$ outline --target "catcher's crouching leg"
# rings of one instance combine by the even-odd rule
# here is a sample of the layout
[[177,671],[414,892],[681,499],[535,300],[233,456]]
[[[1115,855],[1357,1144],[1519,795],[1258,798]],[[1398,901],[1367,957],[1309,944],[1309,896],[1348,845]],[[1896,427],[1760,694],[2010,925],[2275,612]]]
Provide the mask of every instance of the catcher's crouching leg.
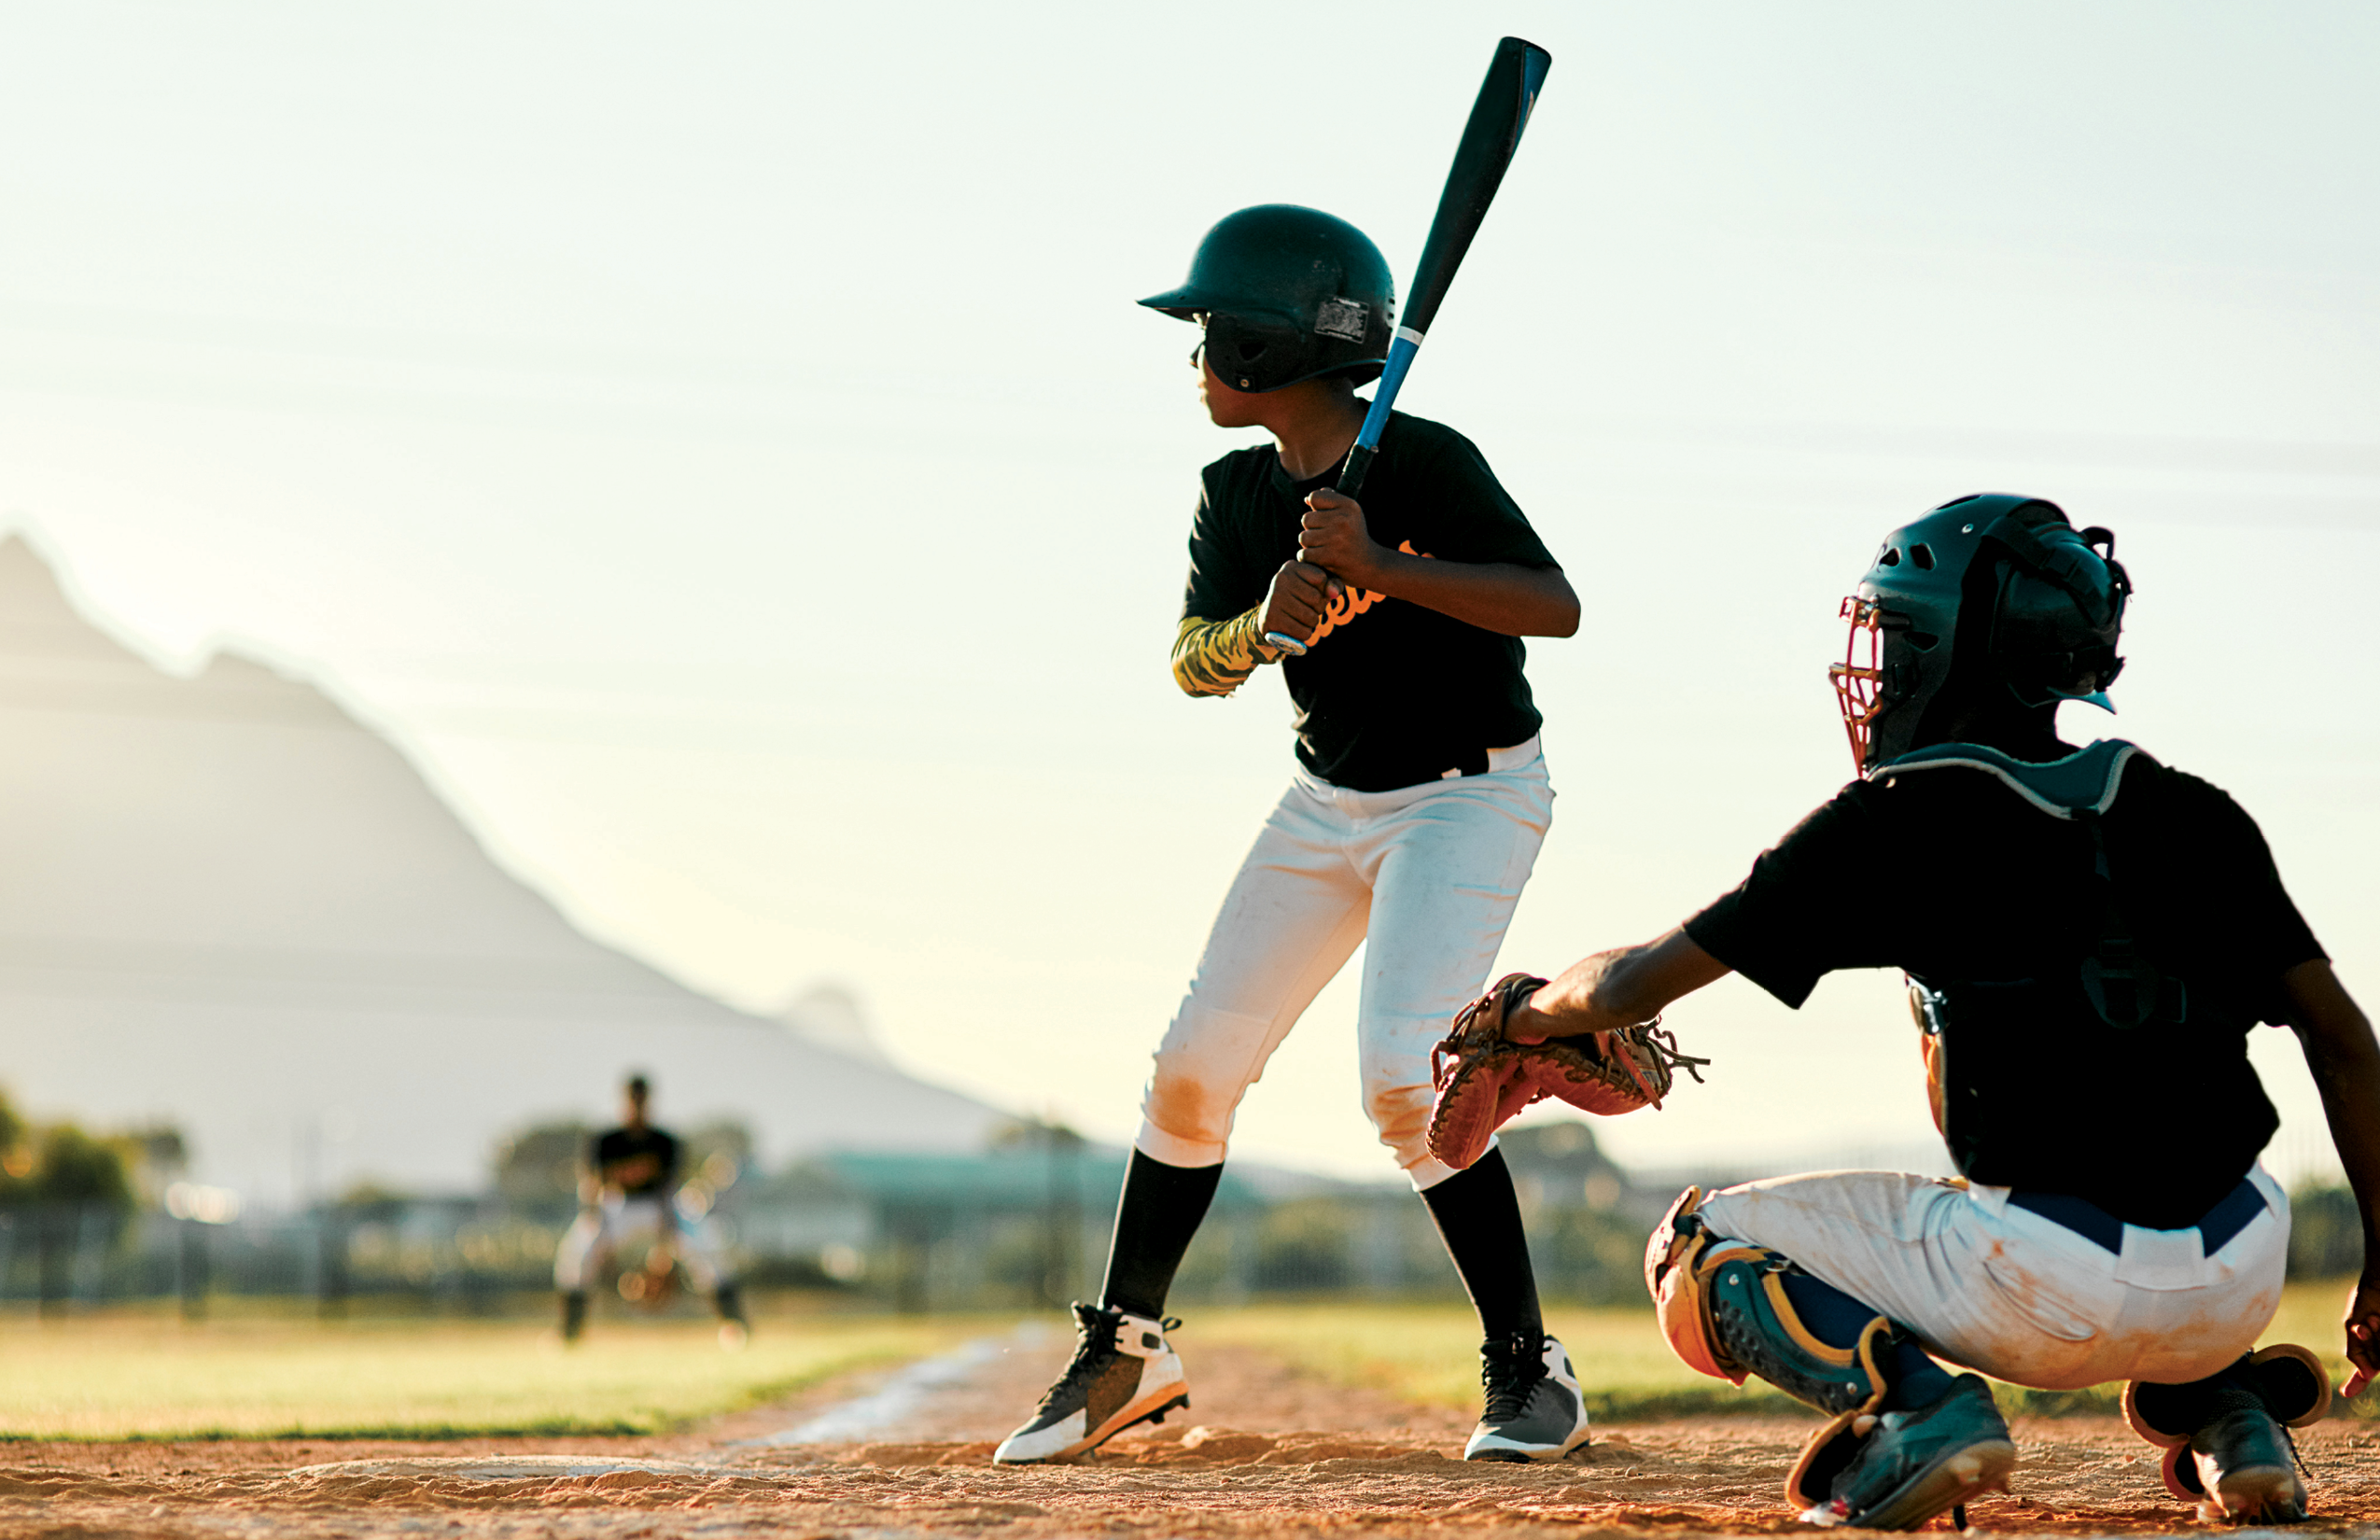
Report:
[[1646,1251],[1646,1280],[1664,1336],[1689,1367],[1740,1384],[1753,1374],[1832,1418],[1808,1441],[1786,1481],[1786,1498],[1806,1521],[1884,1529],[1910,1529],[1984,1491],[2003,1488],[2014,1463],[2015,1448],[1981,1379],[1965,1374],[1922,1407],[1886,1411],[1893,1363],[1913,1340],[1881,1314],[1871,1314],[1839,1343],[1815,1329],[1785,1284],[1799,1270],[1779,1252],[1714,1234],[1697,1213],[1702,1194],[1688,1187],[1655,1231]]
[[2134,1380],[2125,1390],[2122,1405],[2127,1423],[2144,1438],[2163,1450],[2163,1475],[2167,1489],[2175,1497],[2197,1505],[2203,1518],[2293,1523],[2307,1518],[2308,1501],[2293,1443],[2287,1430],[2310,1425],[2326,1416],[2331,1396],[2328,1373],[2314,1351],[2294,1344],[2275,1344],[2244,1357],[2216,1375],[2183,1385]]

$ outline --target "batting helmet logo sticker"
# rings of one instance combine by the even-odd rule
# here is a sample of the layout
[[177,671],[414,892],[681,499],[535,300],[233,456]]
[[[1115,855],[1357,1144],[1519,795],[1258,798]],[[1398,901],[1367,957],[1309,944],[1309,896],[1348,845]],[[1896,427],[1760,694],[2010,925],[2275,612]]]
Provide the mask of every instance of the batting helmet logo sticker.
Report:
[[1367,307],[1357,301],[1342,299],[1328,299],[1320,303],[1314,330],[1323,335],[1360,343],[1366,333]]

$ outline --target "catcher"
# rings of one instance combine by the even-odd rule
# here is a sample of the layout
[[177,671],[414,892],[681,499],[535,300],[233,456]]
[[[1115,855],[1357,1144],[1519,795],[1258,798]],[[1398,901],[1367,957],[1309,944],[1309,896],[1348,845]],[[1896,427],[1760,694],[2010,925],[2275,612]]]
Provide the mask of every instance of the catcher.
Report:
[[1851,643],[1833,675],[1860,776],[1758,859],[1745,882],[1666,937],[1585,959],[1548,984],[1510,980],[1464,1024],[1467,1037],[1630,1050],[1662,1006],[1735,970],[1796,1008],[1827,971],[1897,965],[1908,975],[1934,1114],[1962,1178],[1857,1171],[1784,1177],[1678,1198],[1647,1248],[1647,1280],[1666,1337],[1689,1365],[1739,1383],[1754,1374],[1830,1415],[1787,1478],[1787,1499],[1811,1522],[1907,1529],[2008,1480],[2016,1449],[1980,1374],[2051,1390],[2124,1379],[2127,1421],[2163,1453],[2166,1487],[2211,1518],[2299,1520],[2308,1503],[2289,1433],[2327,1410],[2331,1387],[2316,1355],[2293,1345],[2253,1351],[2280,1297],[2289,1230],[2288,1201],[2257,1158],[2278,1124],[2245,1051],[2254,1023],[2287,1025],[2299,1036],[2363,1218],[2368,1262],[2347,1305],[2345,1349],[2359,1391],[2380,1363],[2380,1046],[2284,889],[2258,827],[2225,793],[2117,739],[2077,749],[2055,736],[2054,709],[2070,699],[2105,707],[2130,584],[2106,529],[2073,530],[2061,510],[2038,499],[1986,495],[1949,503],[1891,535],[1845,609]]

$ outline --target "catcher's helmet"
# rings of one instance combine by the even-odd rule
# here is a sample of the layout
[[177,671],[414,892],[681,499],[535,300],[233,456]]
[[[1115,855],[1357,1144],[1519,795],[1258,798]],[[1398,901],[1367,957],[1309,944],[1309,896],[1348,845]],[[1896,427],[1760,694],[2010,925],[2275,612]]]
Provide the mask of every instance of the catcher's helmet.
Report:
[[1385,259],[1375,245],[1351,224],[1316,210],[1291,204],[1265,204],[1240,210],[1220,220],[1201,240],[1183,285],[1138,302],[1179,318],[1203,322],[1208,359],[1220,378],[1241,392],[1263,393],[1323,375],[1347,374],[1359,385],[1379,377],[1392,336],[1394,287]]
[[2132,583],[2114,555],[2114,534],[2102,527],[2076,531],[2059,507],[2041,499],[1996,494],[1969,496],[1945,504],[1890,535],[1841,612],[1851,627],[1845,660],[1829,667],[1856,763],[1862,774],[1932,740],[1925,719],[1955,675],[1962,690],[1998,683],[2027,707],[2077,698],[2113,710],[2105,692],[2123,666],[2115,648]]

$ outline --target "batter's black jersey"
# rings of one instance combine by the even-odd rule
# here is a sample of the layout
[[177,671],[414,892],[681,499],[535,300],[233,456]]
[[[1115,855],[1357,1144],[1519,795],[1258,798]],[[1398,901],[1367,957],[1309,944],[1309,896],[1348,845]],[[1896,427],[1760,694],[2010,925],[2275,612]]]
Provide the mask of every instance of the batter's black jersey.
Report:
[[[1687,923],[1687,934],[1715,958],[1797,1008],[1827,971],[1893,966],[1946,993],[1953,1029],[1944,1031],[1952,1077],[1990,1086],[1987,1122],[1946,1130],[1961,1169],[1979,1183],[2073,1194],[2145,1228],[2191,1225],[2240,1181],[2278,1124],[2247,1056],[2246,1032],[2255,1022],[2286,1023],[2283,973],[2325,955],[2287,893],[2255,821],[2219,788],[2135,753],[2125,764],[2101,820],[2109,877],[2102,881],[2090,824],[2048,814],[1988,771],[1949,765],[1851,783],[1758,859],[1745,882]],[[2167,985],[2165,1018],[2112,1029],[2074,982],[2113,913]]]
[[665,1130],[649,1126],[639,1130],[622,1127],[601,1133],[594,1142],[594,1160],[599,1176],[615,1164],[646,1155],[656,1157],[652,1174],[646,1180],[622,1187],[628,1197],[667,1196],[674,1188],[679,1155],[679,1142]]
[[[1284,679],[1295,707],[1299,762],[1323,780],[1360,791],[1390,790],[1438,778],[1449,769],[1484,769],[1484,750],[1526,742],[1542,724],[1523,674],[1524,644],[1412,603],[1352,591],[1336,604],[1307,654],[1283,660]],[[1558,566],[1476,448],[1459,433],[1430,421],[1392,413],[1360,500],[1372,539],[1389,548],[1455,562]],[[1228,620],[1262,603],[1280,567],[1295,556],[1306,496],[1337,481],[1340,468],[1294,483],[1268,444],[1235,452],[1206,467],[1190,543],[1191,563],[1183,614],[1205,620]]]

